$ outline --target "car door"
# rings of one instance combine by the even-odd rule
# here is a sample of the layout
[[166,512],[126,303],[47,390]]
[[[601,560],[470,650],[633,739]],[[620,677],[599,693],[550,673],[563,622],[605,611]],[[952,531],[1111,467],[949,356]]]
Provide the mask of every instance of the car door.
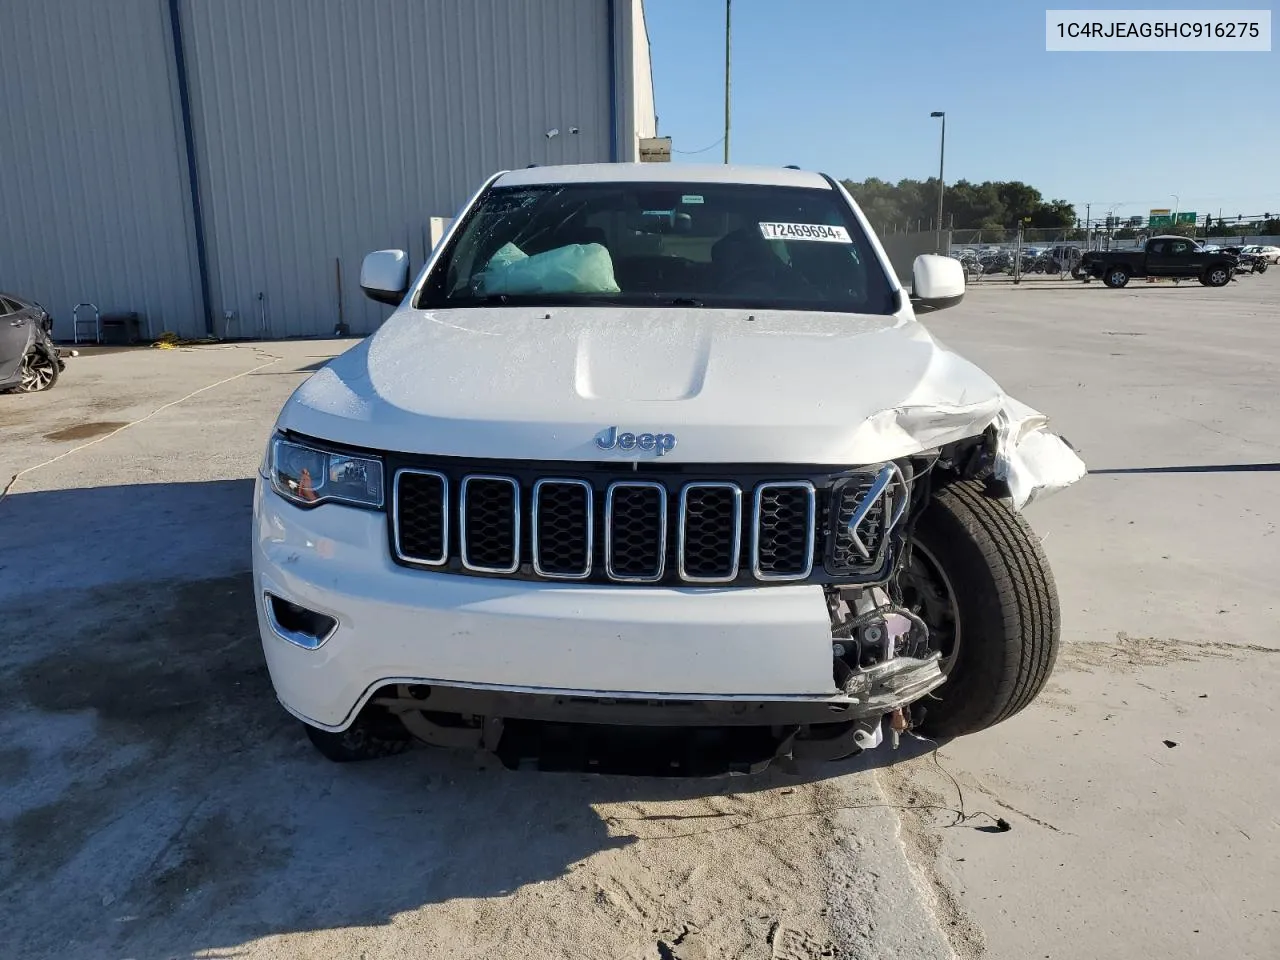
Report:
[[31,312],[26,309],[25,305],[0,295],[0,382],[5,382],[16,377],[28,343]]
[[1169,265],[1167,275],[1186,277],[1195,275],[1199,272],[1195,262],[1197,257],[1203,256],[1193,241],[1185,239],[1168,241],[1167,259]]
[[1147,274],[1151,276],[1161,276],[1168,275],[1170,268],[1169,245],[1171,241],[1162,239],[1149,241],[1147,246],[1145,259]]

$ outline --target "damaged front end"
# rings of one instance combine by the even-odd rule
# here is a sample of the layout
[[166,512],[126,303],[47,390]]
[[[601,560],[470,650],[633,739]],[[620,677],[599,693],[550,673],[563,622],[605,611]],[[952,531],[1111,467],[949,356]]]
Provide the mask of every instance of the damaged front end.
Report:
[[840,545],[867,573],[857,582],[834,580],[821,586],[830,621],[832,694],[819,698],[693,697],[689,698],[592,695],[405,683],[389,684],[376,692],[369,706],[401,724],[416,738],[434,745],[492,751],[509,767],[685,776],[757,772],[770,764],[836,760],[891,742],[925,718],[958,659],[962,600],[938,553],[916,534],[937,495],[956,483],[984,487],[1006,513],[1078,479],[1085,467],[1067,444],[1046,431],[1044,417],[1022,405],[1009,402],[977,435],[880,466],[854,510],[832,512],[828,524],[844,526]]

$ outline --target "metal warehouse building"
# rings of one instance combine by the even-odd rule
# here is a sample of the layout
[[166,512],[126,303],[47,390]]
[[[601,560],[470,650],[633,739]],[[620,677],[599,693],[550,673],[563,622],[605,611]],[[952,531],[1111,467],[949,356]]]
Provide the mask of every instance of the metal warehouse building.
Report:
[[0,3],[0,34],[13,63],[0,73],[0,288],[41,301],[55,317],[55,336],[71,338],[73,305],[88,301],[106,312],[137,311],[150,334],[284,337],[329,334],[341,318],[356,335],[373,331],[390,310],[364,300],[357,285],[360,260],[370,249],[407,248],[416,271],[432,244],[431,217],[452,216],[483,179],[498,169],[539,164],[638,160],[638,139],[654,135],[655,119],[643,0],[5,0]]

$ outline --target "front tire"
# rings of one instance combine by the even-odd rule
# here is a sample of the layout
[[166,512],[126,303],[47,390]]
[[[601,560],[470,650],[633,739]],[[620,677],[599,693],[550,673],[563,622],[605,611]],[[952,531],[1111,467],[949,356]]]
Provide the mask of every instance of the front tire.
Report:
[[1107,286],[1116,289],[1123,288],[1129,281],[1129,274],[1124,268],[1116,267],[1108,270],[1104,277],[1104,281]]
[[1231,276],[1231,272],[1227,267],[1221,266],[1215,266],[1208,269],[1203,276],[1202,282],[1207,286],[1212,287],[1222,287],[1229,283]]
[[323,756],[334,762],[344,763],[378,759],[403,753],[413,744],[412,738],[397,718],[385,713],[373,714],[367,712],[360,715],[346,730],[339,732],[326,731],[305,723],[303,725],[310,741]]
[[917,523],[914,540],[928,561],[922,568],[934,567],[949,598],[952,622],[947,633],[950,649],[942,650],[948,681],[916,707],[923,710],[922,731],[933,737],[952,737],[973,733],[1003,721],[1026,707],[1040,693],[1052,670],[1059,646],[1060,610],[1054,579],[1035,532],[1006,502],[988,495],[981,481],[959,481],[937,490]]

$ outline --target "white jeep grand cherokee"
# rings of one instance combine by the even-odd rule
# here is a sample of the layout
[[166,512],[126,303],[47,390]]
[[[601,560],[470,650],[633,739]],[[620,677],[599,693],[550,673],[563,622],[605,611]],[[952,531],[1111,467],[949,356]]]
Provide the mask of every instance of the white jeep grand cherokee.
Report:
[[959,263],[944,257],[918,257],[908,296],[852,197],[831,177],[802,171],[660,164],[532,168],[493,176],[467,205],[412,284],[403,251],[378,251],[365,259],[360,285],[371,298],[399,306],[381,329],[306,380],[281,411],[255,493],[253,560],[262,641],[276,693],[327,757],[342,761],[398,752],[413,740],[485,749],[516,763],[541,750],[531,730],[627,726],[673,743],[679,770],[713,733],[737,743],[732,769],[755,770],[775,759],[843,758],[914,727],[945,737],[983,729],[1024,708],[1043,686],[1055,660],[1060,616],[1053,581],[1037,539],[1016,511],[1037,494],[1078,480],[1085,467],[1039,414],[1005,395],[987,375],[934,340],[912,311],[954,305],[965,291]]

